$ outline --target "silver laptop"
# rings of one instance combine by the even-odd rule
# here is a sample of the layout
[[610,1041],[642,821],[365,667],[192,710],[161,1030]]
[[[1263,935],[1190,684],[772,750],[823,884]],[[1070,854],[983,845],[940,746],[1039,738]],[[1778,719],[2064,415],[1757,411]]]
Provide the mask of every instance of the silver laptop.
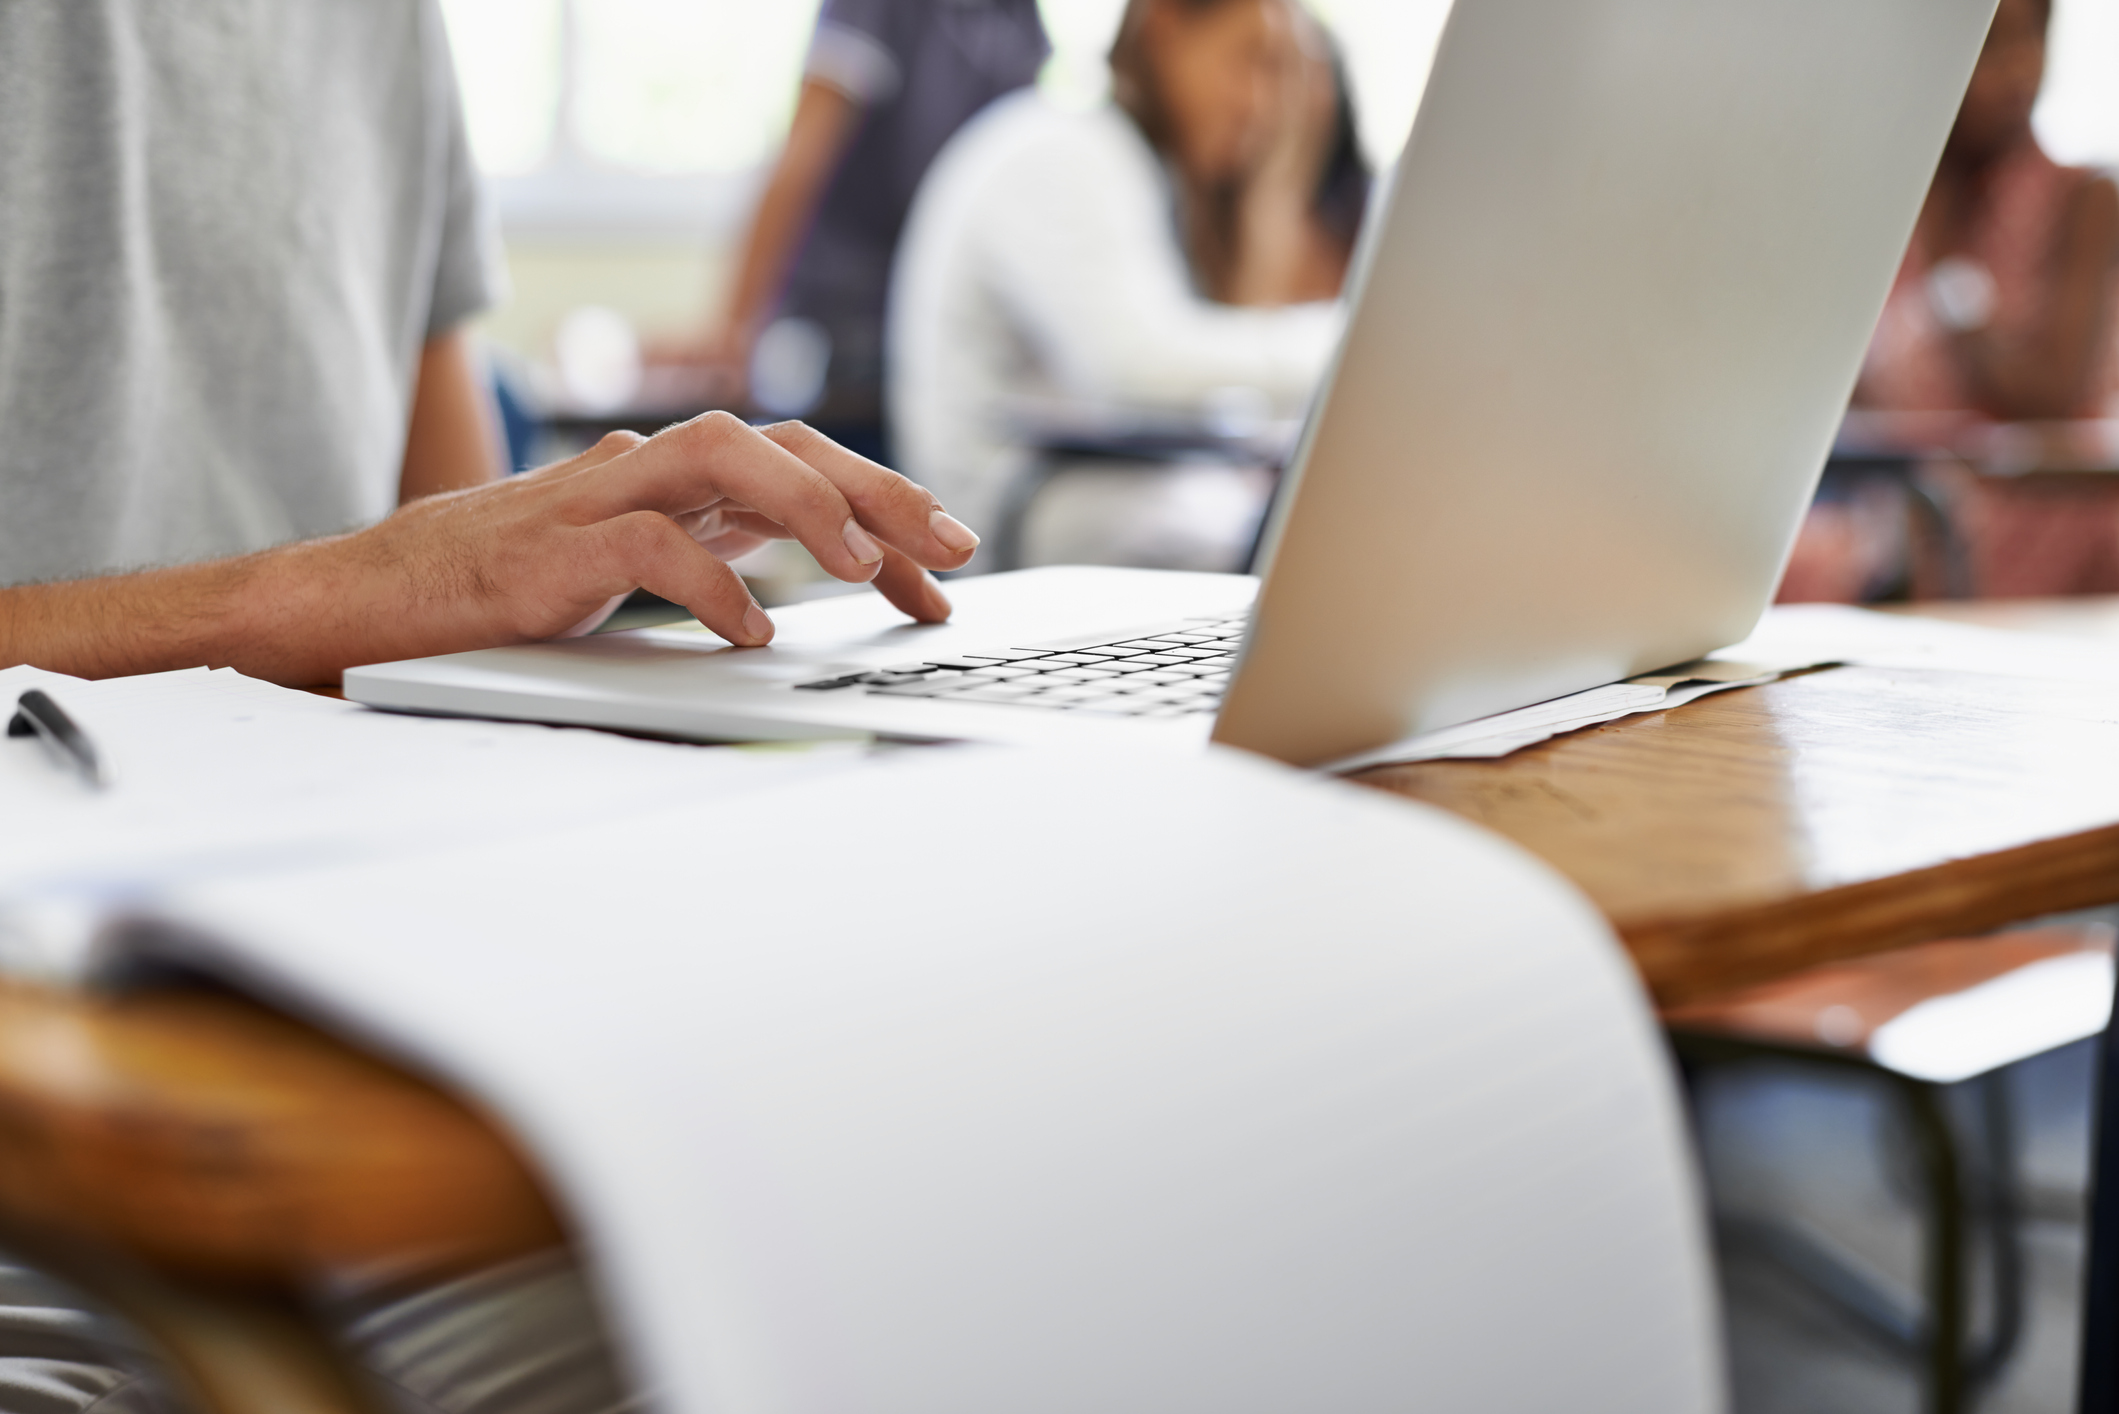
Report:
[[1323,764],[1417,734],[1690,659],[1746,636],[1770,600],[1984,36],[1995,0],[1459,0],[1444,32],[1413,133],[1363,242],[1348,332],[1266,529],[1259,578],[1067,567],[954,582],[952,623],[914,627],[869,593],[780,612],[774,646],[737,651],[704,631],[653,630],[381,665],[348,673],[348,696],[378,707],[608,726],[705,739],[784,739],[867,733],[906,738],[1188,746],[1212,738],[1300,764]]

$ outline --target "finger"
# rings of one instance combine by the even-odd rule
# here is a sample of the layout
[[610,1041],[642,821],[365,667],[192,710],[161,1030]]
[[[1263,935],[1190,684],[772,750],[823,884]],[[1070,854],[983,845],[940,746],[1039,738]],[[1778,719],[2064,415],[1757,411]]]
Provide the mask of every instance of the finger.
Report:
[[939,623],[949,619],[953,606],[934,579],[922,568],[900,552],[888,549],[873,586],[890,602],[918,622]]
[[853,507],[862,525],[918,563],[932,569],[954,569],[966,564],[979,543],[979,536],[947,514],[936,497],[924,487],[840,445],[801,422],[786,422],[759,429],[766,438],[784,447],[831,480]]
[[774,627],[733,569],[693,541],[672,519],[657,512],[637,511],[599,522],[587,532],[599,538],[609,568],[625,579],[686,608],[705,626],[737,646],[756,646],[769,642]]
[[590,519],[602,519],[648,509],[676,517],[726,497],[784,526],[834,577],[857,583],[873,579],[883,551],[854,518],[853,508],[830,480],[790,452],[727,413],[714,412],[662,431],[626,456],[602,468],[594,475],[584,510]]

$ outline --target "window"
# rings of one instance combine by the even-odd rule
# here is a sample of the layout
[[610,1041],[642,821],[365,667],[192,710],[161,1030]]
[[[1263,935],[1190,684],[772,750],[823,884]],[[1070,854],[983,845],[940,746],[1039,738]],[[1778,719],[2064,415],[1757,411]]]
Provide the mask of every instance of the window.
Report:
[[[460,71],[474,150],[497,187],[509,227],[582,225],[713,229],[740,214],[787,124],[818,0],[442,0]],[[1369,150],[1381,162],[1394,156],[1409,128],[1450,0],[1311,0],[1340,38]],[[2048,88],[2038,111],[2038,131],[2057,158],[2073,162],[2119,163],[2119,0],[2057,0]],[[1042,0],[1055,51],[1044,85],[1064,100],[1092,101],[1104,87],[1103,59],[1125,0]]]
[[709,230],[725,226],[746,205],[759,169],[773,154],[789,120],[817,0],[442,0],[460,76],[473,149],[495,186],[504,222],[511,229]]
[[[494,184],[509,229],[712,229],[733,219],[748,203],[759,169],[773,154],[789,119],[818,0],[441,0],[453,44],[474,152]],[[1341,35],[1369,147],[1386,157],[1401,143],[1449,0],[1318,0],[1317,8]],[[1045,74],[1045,87],[1065,101],[1092,102],[1105,88],[1103,60],[1126,0],[1042,0],[1055,54]]]
[[2119,0],[2056,0],[2049,46],[2047,81],[2034,120],[2041,142],[2055,159],[2068,164],[2119,165]]

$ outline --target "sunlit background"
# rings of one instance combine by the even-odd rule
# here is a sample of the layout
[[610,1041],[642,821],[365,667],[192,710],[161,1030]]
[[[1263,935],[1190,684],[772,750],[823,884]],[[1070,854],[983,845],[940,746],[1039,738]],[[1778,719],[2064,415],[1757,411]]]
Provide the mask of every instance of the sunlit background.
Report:
[[[731,245],[789,119],[816,0],[443,0],[457,56],[474,149],[496,186],[517,298],[490,322],[494,338],[530,358],[542,357],[560,317],[584,303],[613,307],[649,336],[705,321],[719,301]],[[1379,163],[1393,158],[1411,122],[1449,0],[1313,0],[1345,50],[1366,142]],[[2041,137],[2060,161],[2119,164],[2119,0],[2057,0],[2049,82],[2036,120]],[[1094,102],[1103,90],[1103,59],[1124,0],[1042,0],[1055,48],[1043,85],[1064,102]]]

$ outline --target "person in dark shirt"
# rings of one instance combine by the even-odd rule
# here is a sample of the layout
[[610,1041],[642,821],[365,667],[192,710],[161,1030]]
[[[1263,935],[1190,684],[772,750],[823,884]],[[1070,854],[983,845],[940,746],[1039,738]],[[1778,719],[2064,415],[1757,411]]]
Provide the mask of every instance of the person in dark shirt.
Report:
[[882,420],[883,311],[896,247],[910,202],[935,154],[966,121],[995,98],[1032,84],[1051,49],[1034,0],[824,0],[791,129],[743,243],[728,307],[716,328],[674,356],[707,365],[714,395],[729,401],[750,400],[774,415],[803,417],[844,445],[886,462]]

